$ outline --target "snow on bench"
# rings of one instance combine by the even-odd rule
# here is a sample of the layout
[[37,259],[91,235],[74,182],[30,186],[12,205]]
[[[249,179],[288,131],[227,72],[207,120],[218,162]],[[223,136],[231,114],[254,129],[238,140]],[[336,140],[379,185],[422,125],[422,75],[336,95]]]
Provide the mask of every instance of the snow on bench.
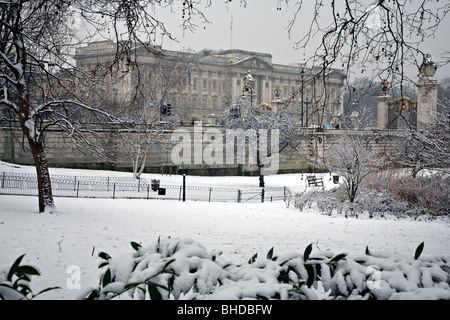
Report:
[[323,181],[323,177],[318,177],[314,175],[310,175],[312,176],[307,176],[308,187],[313,186],[317,186],[315,187],[322,186],[323,188],[324,184]]

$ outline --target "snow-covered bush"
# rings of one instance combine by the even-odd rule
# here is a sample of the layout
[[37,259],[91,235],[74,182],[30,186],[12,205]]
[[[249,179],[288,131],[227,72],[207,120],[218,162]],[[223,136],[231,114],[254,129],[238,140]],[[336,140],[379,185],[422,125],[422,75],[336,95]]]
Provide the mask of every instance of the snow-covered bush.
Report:
[[30,300],[43,293],[50,290],[58,289],[58,287],[48,288],[43,290],[36,294],[33,294],[31,287],[31,277],[40,275],[39,271],[36,267],[28,265],[20,265],[25,255],[18,257],[11,267],[6,267],[0,268],[0,300]]
[[226,261],[218,251],[209,251],[200,244],[190,239],[159,238],[156,242],[145,248],[133,242],[134,252],[114,259],[105,253],[100,254],[103,260],[100,266],[103,270],[98,287],[92,289],[80,297],[84,299],[113,299],[127,293],[133,299],[203,299],[222,300],[245,299],[331,299],[450,299],[450,256],[420,257],[424,247],[423,243],[417,247],[414,257],[370,252],[367,247],[365,254],[351,257],[344,253],[336,255],[329,251],[322,251],[313,254],[311,243],[302,253],[292,253],[275,256],[273,247],[262,259],[256,254],[242,265],[235,265]]
[[291,201],[296,209],[303,211],[305,208],[310,209],[314,206],[323,214],[331,215],[334,212],[338,214],[343,214],[347,217],[358,217],[364,214],[371,218],[376,216],[383,217],[391,214],[397,218],[408,218],[417,219],[420,217],[432,217],[436,215],[448,215],[450,206],[450,199],[444,190],[449,190],[450,186],[444,185],[450,181],[443,178],[439,178],[434,182],[427,181],[420,186],[416,184],[416,187],[402,185],[399,180],[399,185],[394,189],[386,185],[382,188],[380,187],[381,183],[359,187],[359,197],[352,203],[346,199],[345,191],[342,186],[329,190],[307,190],[303,192],[295,194],[291,197]]
[[343,202],[330,194],[330,191],[320,190],[313,190],[309,191],[305,191],[300,193],[296,193],[292,198],[291,201],[296,209],[302,211],[306,208],[311,209],[313,205],[317,206],[318,210],[329,215],[336,209],[336,212],[341,213],[342,209]]
[[101,277],[98,289],[91,290],[87,296],[88,299],[111,299],[125,292],[131,297],[137,299],[177,299],[189,293],[193,295],[204,295],[212,292],[213,288],[229,277],[228,264],[220,256],[220,252],[215,251],[209,252],[201,245],[189,239],[174,239],[168,238],[160,238],[151,246],[144,248],[139,244],[132,242],[133,252],[128,255],[113,259],[105,252],[98,254],[103,260],[99,267],[106,269]]
[[450,190],[450,175],[439,171],[435,172],[430,172],[421,176],[413,177],[398,170],[384,170],[373,174],[365,185],[365,189],[371,189],[383,194],[389,201],[393,207],[397,206],[394,202],[400,202],[401,207],[401,213],[393,211],[397,215],[403,214],[416,218],[421,215],[426,214],[433,216],[446,215],[450,215],[450,199],[448,196],[448,190]]

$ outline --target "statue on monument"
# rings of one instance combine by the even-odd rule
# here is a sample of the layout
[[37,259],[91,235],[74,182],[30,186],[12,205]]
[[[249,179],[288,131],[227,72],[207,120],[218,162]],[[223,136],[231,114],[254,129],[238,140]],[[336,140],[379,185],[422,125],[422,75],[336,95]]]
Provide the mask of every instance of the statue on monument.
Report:
[[430,54],[425,54],[421,66],[419,67],[420,77],[423,78],[431,78],[435,75],[437,70],[437,66],[435,64],[432,60],[432,58]]
[[388,94],[388,89],[389,81],[388,83],[387,79],[383,79],[380,83],[380,84],[382,87],[381,97],[382,96],[387,96]]
[[423,62],[419,68],[419,79],[417,84],[418,94],[417,121],[417,127],[422,128],[431,122],[432,117],[436,114],[437,110],[437,104],[438,82],[434,77],[437,71],[437,65],[433,62],[430,54],[425,54],[423,58]]

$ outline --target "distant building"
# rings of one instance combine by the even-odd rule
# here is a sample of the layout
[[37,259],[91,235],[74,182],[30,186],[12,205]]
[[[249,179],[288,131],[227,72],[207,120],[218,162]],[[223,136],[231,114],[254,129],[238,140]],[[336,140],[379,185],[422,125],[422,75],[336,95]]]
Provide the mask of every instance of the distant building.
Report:
[[[229,103],[252,96],[252,104],[276,104],[277,109],[285,108],[291,119],[299,124],[303,118],[303,125],[321,126],[325,124],[335,124],[343,116],[343,98],[344,76],[340,70],[328,69],[325,74],[321,68],[307,68],[301,65],[284,65],[272,63],[272,54],[237,50],[205,50],[195,53],[164,50],[160,47],[145,48],[141,45],[132,50],[134,57],[128,61],[120,61],[119,67],[108,68],[116,58],[115,53],[121,46],[111,41],[92,42],[77,50],[75,59],[78,66],[89,72],[102,72],[103,77],[109,77],[111,81],[106,81],[101,95],[107,97],[111,103],[129,103],[134,101],[158,104],[165,110],[164,117],[168,110],[185,109],[184,121],[188,123],[196,121],[207,123],[214,123],[215,119]],[[254,80],[250,91],[244,91],[244,77],[249,71]],[[95,95],[85,92],[87,97]],[[137,63],[133,64],[135,56]]]

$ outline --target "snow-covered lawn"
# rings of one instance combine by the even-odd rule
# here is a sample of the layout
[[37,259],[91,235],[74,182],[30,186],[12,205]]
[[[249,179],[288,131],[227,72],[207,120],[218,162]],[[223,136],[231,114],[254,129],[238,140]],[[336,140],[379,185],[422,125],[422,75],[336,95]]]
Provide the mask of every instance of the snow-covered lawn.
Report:
[[[446,220],[424,221],[399,220],[391,216],[370,219],[366,216],[346,218],[336,213],[331,216],[322,215],[314,208],[301,212],[291,207],[287,208],[283,201],[260,203],[226,203],[186,202],[159,200],[93,199],[55,198],[58,214],[38,214],[37,197],[0,195],[0,267],[9,266],[22,254],[26,254],[23,263],[38,266],[42,276],[32,278],[33,293],[48,287],[59,286],[60,290],[47,292],[37,298],[70,300],[76,299],[82,290],[99,285],[98,253],[104,251],[114,258],[130,252],[130,242],[134,241],[146,246],[156,241],[159,237],[188,238],[200,243],[209,250],[221,250],[224,258],[236,264],[244,264],[257,252],[263,257],[273,246],[275,255],[293,252],[302,253],[309,244],[313,243],[313,253],[330,250],[336,254],[344,252],[350,255],[363,254],[367,245],[373,253],[381,251],[388,253],[413,256],[416,248],[421,242],[425,243],[423,256],[431,255],[450,256],[450,225]],[[208,186],[253,186],[257,184],[257,177],[187,177],[194,184]],[[285,186],[299,190],[305,187],[300,174],[266,177],[267,186]],[[50,169],[54,174],[101,175],[108,174],[117,175],[125,173],[58,169]],[[71,265],[80,269],[81,289],[72,288],[68,282],[74,271]],[[0,163],[0,172],[14,170],[21,172],[33,172],[33,168]],[[149,175],[144,178],[156,177],[161,180],[180,180],[180,176]]]

